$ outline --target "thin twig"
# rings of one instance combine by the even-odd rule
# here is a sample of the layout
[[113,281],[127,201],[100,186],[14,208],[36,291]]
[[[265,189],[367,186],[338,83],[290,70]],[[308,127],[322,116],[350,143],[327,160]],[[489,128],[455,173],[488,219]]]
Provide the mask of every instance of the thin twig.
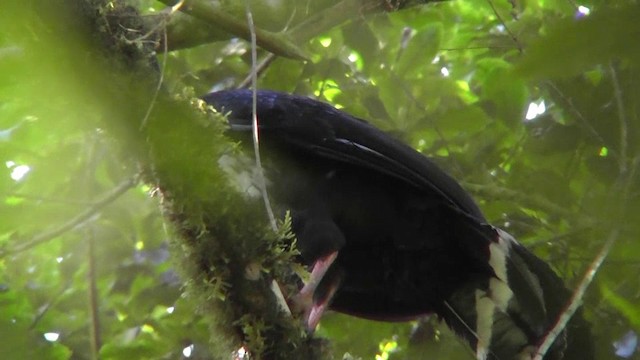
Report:
[[252,66],[252,70],[250,74],[236,87],[239,89],[246,88],[250,86],[254,83],[254,79],[261,75],[271,64],[277,57],[274,53],[268,53],[260,62],[260,63],[255,66]]
[[[257,62],[257,49],[255,28],[249,2],[245,1],[248,26],[251,32],[251,44],[252,66],[251,77],[252,99],[252,127],[254,151],[259,181],[265,208],[267,212],[270,224],[274,232],[278,231],[277,223],[270,202],[260,156],[259,143],[258,121],[257,114],[257,72],[256,68]],[[275,280],[272,280],[270,288],[276,298],[276,301],[280,309],[290,316],[292,313],[279,286]]]
[[627,168],[628,162],[627,156],[628,142],[628,125],[623,102],[621,89],[614,66],[610,62],[609,67],[611,77],[611,81],[613,86],[619,122],[620,148],[619,161],[620,173],[625,174],[629,168]]
[[70,281],[67,279],[65,283],[57,293],[53,296],[48,299],[47,303],[39,307],[35,317],[34,318],[29,327],[29,331],[35,329],[36,327],[48,312],[52,308],[59,302],[62,297],[67,291],[72,286]]
[[494,5],[492,0],[487,0],[492,10],[496,16],[498,20],[504,27],[506,31],[516,45],[519,52],[521,53],[523,52],[523,48],[518,39],[515,35],[510,29]]
[[[455,317],[459,320],[463,327],[465,327],[474,338],[479,341],[479,337],[476,331],[473,330],[469,325],[459,314],[449,303],[449,302],[445,300],[444,303],[445,307],[447,307]],[[471,351],[470,347],[465,346],[465,349],[469,349],[469,353],[473,358],[477,358],[477,355],[475,351]],[[457,336],[456,339],[460,340]]]
[[[562,333],[568,323],[580,306],[587,289],[593,281],[600,267],[609,254],[612,247],[620,235],[620,219],[618,218],[614,224],[612,229],[605,243],[588,268],[578,286],[574,291],[566,307],[561,313],[553,327],[549,331],[536,351],[534,360],[543,360],[546,353],[553,344],[558,336]],[[626,178],[627,181],[623,193],[627,193],[632,180],[635,176],[635,171],[640,161],[635,161],[633,169]],[[626,203],[622,202],[620,206],[622,212],[626,206]]]
[[99,360],[99,352],[102,344],[101,339],[100,325],[98,297],[99,297],[97,287],[95,249],[95,232],[90,228],[85,232],[89,242],[87,250],[88,268],[87,276],[88,286],[88,297],[89,319],[90,317],[89,327],[91,355],[92,360]]
[[[452,154],[453,152],[450,146],[450,142],[449,141],[434,119],[430,116],[424,116],[424,121],[428,122],[430,127],[437,135],[441,142],[441,146],[446,150],[448,154]],[[413,102],[415,106],[419,108],[423,114],[428,114],[428,111],[423,102],[416,98],[413,94],[411,90],[407,88],[405,82],[398,80],[398,84],[402,84],[402,89],[406,96]],[[461,171],[461,167],[459,163],[454,157],[450,157],[457,171]],[[397,78],[396,73],[390,74],[395,78]],[[417,120],[422,122],[422,119]]]
[[257,49],[255,28],[251,11],[248,2],[246,4],[246,14],[251,36],[251,41],[252,69],[251,74],[252,102],[252,124],[253,142],[255,158],[258,174],[258,179],[265,207],[271,226],[274,231],[278,230],[277,224],[270,202],[266,186],[266,181],[262,165],[259,146],[259,136],[257,110],[257,74],[255,70],[257,63]]
[[[143,41],[148,39],[152,37],[158,29],[164,27],[165,37],[164,41],[166,42],[166,26],[167,28],[169,18],[177,12],[184,4],[185,0],[181,0],[174,5],[169,7],[165,10],[160,13],[160,20],[152,27],[142,35],[131,40],[125,39],[128,43],[134,43]],[[165,49],[167,47],[165,44]]]
[[[607,257],[612,247],[620,235],[620,228],[623,223],[622,216],[626,210],[628,195],[635,179],[636,173],[640,164],[640,155],[634,158],[629,171],[627,155],[625,154],[625,160],[624,164],[620,166],[619,180],[618,182],[621,186],[621,194],[619,198],[619,208],[618,213],[614,218],[612,229],[607,240],[587,270],[576,290],[574,292],[565,309],[560,315],[556,323],[545,337],[536,352],[534,360],[543,360],[545,354],[565,328],[568,323],[579,307],[588,287],[592,282],[597,272],[604,261]],[[614,85],[614,91],[619,93],[615,95],[619,102],[618,107],[620,122],[620,128],[621,141],[626,142],[627,130],[627,126],[626,119],[624,115],[624,105],[622,102],[622,94],[615,78],[615,71],[611,68]],[[622,148],[620,157],[622,158]]]
[[[557,94],[564,103],[565,106],[570,109],[573,114],[576,118],[581,124],[591,135],[595,139],[602,145],[606,145],[607,143],[604,139],[589,122],[586,118],[575,106],[571,100],[561,91],[559,87],[555,85],[552,81],[546,81],[545,83]],[[612,154],[617,156],[619,154],[612,149],[608,149]]]
[[179,0],[175,5],[171,6],[170,5],[171,13],[172,14],[180,10],[184,4],[185,0]]
[[[594,230],[595,224],[587,224],[585,221],[585,225],[579,226],[572,226],[570,231],[562,233],[556,234],[552,236],[539,239],[526,243],[527,248],[534,249],[539,246],[552,243],[557,243],[563,241],[567,241],[572,238],[576,238],[581,235],[585,235],[589,232]],[[581,259],[582,262],[588,261],[592,261],[592,257],[585,259]],[[572,260],[576,260],[574,257]]]
[[[546,212],[558,215],[562,217],[569,218],[576,216],[575,212],[557,204],[543,197],[536,195],[530,195],[502,187],[490,185],[484,185],[462,182],[463,187],[472,192],[480,194],[488,198],[495,199],[515,200],[518,203],[523,204],[528,204],[528,207],[542,210]],[[585,218],[586,221],[591,219]]]
[[53,239],[78,226],[92,217],[132,188],[138,183],[138,175],[124,181],[111,190],[99,200],[65,223],[51,230],[39,234],[26,241],[20,240],[14,247],[0,253],[0,258],[25,251]]
[[142,130],[146,125],[156,102],[162,86],[164,79],[164,75],[166,70],[167,58],[168,54],[167,41],[167,31],[165,26],[163,29],[163,39],[164,37],[163,46],[163,54],[162,65],[157,85],[150,103],[144,116],[139,129]]
[[[90,225],[85,227],[83,233],[85,238],[88,242],[87,251],[87,264],[88,268],[86,278],[88,283],[87,290],[87,303],[89,318],[89,338],[90,358],[93,360],[98,360],[101,343],[100,321],[99,320],[96,272],[95,245],[95,233],[93,227]],[[98,142],[93,135],[87,140],[88,146],[84,178],[85,195],[86,199],[91,199],[94,195],[95,177],[99,154],[98,147]]]
[[455,48],[440,48],[438,51],[442,52],[447,51],[459,51],[478,50],[487,50],[508,49],[512,49],[515,47],[504,45],[505,46],[493,45],[491,46],[474,46]]
[[608,255],[613,245],[619,236],[619,228],[614,228],[611,232],[607,240],[596,257],[589,266],[579,285],[574,292],[567,306],[558,319],[552,328],[547,334],[537,350],[535,355],[534,360],[543,360],[544,356],[556,339],[562,332],[581,304],[586,291],[593,280],[600,267]]

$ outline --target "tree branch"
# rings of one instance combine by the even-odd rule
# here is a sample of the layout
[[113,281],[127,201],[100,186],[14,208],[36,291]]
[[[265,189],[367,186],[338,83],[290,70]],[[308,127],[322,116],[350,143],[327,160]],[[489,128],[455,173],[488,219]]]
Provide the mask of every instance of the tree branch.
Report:
[[[593,281],[599,269],[608,256],[611,249],[618,239],[620,235],[620,228],[624,222],[624,215],[626,211],[628,196],[640,163],[640,155],[635,157],[628,172],[626,167],[620,167],[619,182],[620,196],[619,200],[618,213],[613,216],[612,229],[605,243],[594,259],[591,263],[577,288],[574,291],[569,301],[554,325],[549,331],[538,348],[535,355],[534,360],[543,360],[544,356],[559,335],[560,335],[582,303],[582,300],[589,286]],[[621,121],[621,127],[625,127],[627,122]],[[626,136],[625,130],[621,130],[621,136]]]
[[90,219],[108,205],[116,200],[130,189],[134,187],[138,182],[138,177],[136,176],[122,182],[113,189],[104,195],[96,202],[87,207],[85,210],[68,221],[48,231],[38,234],[27,240],[18,240],[14,242],[17,244],[10,248],[0,252],[0,258],[22,252],[49,241],[82,224]]
[[[251,40],[251,32],[246,22],[229,14],[222,9],[217,2],[201,0],[187,0],[181,8],[182,11],[209,24],[213,24],[230,33],[249,41]],[[255,33],[257,42],[259,46],[273,53],[294,59],[303,60],[308,59],[308,56],[289,39],[287,34],[279,34],[259,29],[256,29]],[[160,0],[165,4],[170,5],[174,2],[170,0]]]
[[95,235],[92,229],[87,229],[86,234],[89,242],[87,250],[88,272],[87,271],[88,291],[88,304],[90,319],[89,323],[90,335],[89,339],[91,352],[91,356],[92,360],[99,360],[99,352],[102,345],[101,337],[98,298],[99,296],[97,288],[96,271],[95,246]]
[[[302,21],[294,25],[292,29],[285,33],[290,36],[294,44],[301,44],[316,36],[348,21],[354,19],[354,15],[363,15],[388,11],[392,11],[425,4],[432,1],[408,1],[392,9],[387,8],[385,0],[342,0],[322,10],[305,17]],[[243,30],[237,31],[232,31],[228,28],[209,21],[203,21],[202,17],[190,16],[183,14],[175,14],[168,25],[168,51],[178,50],[212,42],[228,39],[230,33],[249,41],[249,36],[240,23],[233,25]],[[258,45],[270,51],[275,55],[287,56],[268,47],[268,39],[258,36]],[[172,0],[159,0],[169,5]],[[299,58],[294,56],[288,56],[294,58]]]
[[623,102],[623,97],[622,93],[614,65],[610,62],[609,67],[611,78],[611,80],[614,92],[613,92],[616,103],[616,108],[617,110],[619,123],[620,147],[619,166],[621,174],[625,174],[628,169],[628,157],[627,153],[628,145],[628,124]]
[[534,360],[543,360],[544,356],[555,341],[565,328],[575,313],[582,304],[582,300],[590,284],[591,284],[602,264],[607,257],[612,247],[618,238],[620,233],[618,228],[614,228],[601,249],[588,268],[580,283],[573,293],[565,309],[561,313],[555,324],[548,332],[545,337],[543,342],[539,346],[535,355]]
[[[200,305],[199,309],[210,326],[211,350],[215,355],[230,354],[243,346],[256,358],[318,359],[323,357],[324,347],[304,331],[301,322],[286,315],[281,311],[271,289],[272,279],[278,280],[287,296],[297,288],[297,281],[293,280],[292,260],[297,255],[290,230],[290,221],[275,234],[264,219],[263,208],[236,187],[234,180],[217,165],[222,157],[236,156],[236,147],[224,134],[228,126],[222,116],[199,100],[170,95],[165,91],[157,92],[159,73],[155,62],[149,61],[153,50],[141,43],[132,44],[126,35],[134,31],[141,34],[149,33],[133,9],[120,1],[106,0],[62,0],[69,5],[54,7],[61,14],[50,26],[56,28],[54,42],[74,34],[80,34],[85,57],[74,69],[73,79],[83,79],[77,83],[69,82],[70,87],[89,88],[99,115],[89,118],[96,123],[86,125],[99,127],[116,139],[121,152],[136,160],[141,169],[141,177],[158,191],[164,215],[171,223],[176,235],[170,239],[188,293]],[[66,228],[71,228],[80,222],[75,219]],[[66,44],[60,43],[60,52],[67,50]],[[150,101],[153,106],[147,117]],[[144,127],[140,126],[142,119],[146,119]]]

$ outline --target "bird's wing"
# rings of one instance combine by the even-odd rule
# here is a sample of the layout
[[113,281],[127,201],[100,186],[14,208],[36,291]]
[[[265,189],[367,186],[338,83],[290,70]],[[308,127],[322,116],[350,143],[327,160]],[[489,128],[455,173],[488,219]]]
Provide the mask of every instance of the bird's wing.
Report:
[[[327,104],[304,97],[262,90],[258,92],[257,103],[257,112],[259,120],[259,128],[264,138],[269,138],[269,132],[278,133],[273,138],[295,151],[306,151],[320,157],[368,168],[401,180],[423,190],[437,194],[451,203],[453,207],[481,222],[485,222],[484,217],[475,203],[454,179],[441,170],[431,161],[408,146],[396,140],[362,120],[339,111]],[[232,130],[241,131],[251,131],[252,92],[247,90],[234,90],[208,94],[203,99],[222,112],[227,113]]]

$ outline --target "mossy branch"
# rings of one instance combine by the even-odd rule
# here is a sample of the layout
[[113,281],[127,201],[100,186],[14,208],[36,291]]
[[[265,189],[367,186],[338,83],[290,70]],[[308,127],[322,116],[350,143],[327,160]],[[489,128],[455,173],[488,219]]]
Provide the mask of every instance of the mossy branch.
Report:
[[[166,93],[162,88],[157,92],[160,79],[153,55],[153,48],[145,43],[137,43],[132,35],[149,33],[134,8],[122,2],[102,0],[55,0],[50,5],[41,39],[57,45],[56,61],[67,63],[74,59],[73,75],[63,78],[82,93],[90,94],[92,115],[87,117],[92,126],[103,129],[116,140],[119,148],[113,150],[122,154],[128,164],[132,159],[139,165],[143,180],[155,188],[161,196],[164,215],[172,222],[176,235],[171,244],[182,274],[187,278],[187,291],[198,298],[204,315],[211,325],[212,354],[226,359],[243,345],[257,359],[285,358],[308,359],[320,358],[320,348],[306,334],[299,321],[280,311],[270,287],[275,276],[286,289],[293,289],[291,259],[296,253],[286,224],[279,233],[274,233],[268,226],[262,207],[239,191],[230,177],[219,166],[220,157],[236,155],[236,146],[223,135],[227,125],[223,118],[198,100]],[[83,56],[77,59],[79,48]],[[67,49],[67,43],[76,44]]]
[[[250,31],[245,18],[237,18],[227,12],[216,2],[200,0],[187,0],[180,10],[196,18],[201,20],[206,24],[212,25],[229,33],[242,38],[246,40],[250,40]],[[267,50],[278,55],[295,59],[303,60],[309,57],[289,39],[287,34],[283,33],[275,33],[259,29],[256,29],[256,36],[258,45]],[[164,4],[172,5],[173,1],[169,0],[161,0]]]

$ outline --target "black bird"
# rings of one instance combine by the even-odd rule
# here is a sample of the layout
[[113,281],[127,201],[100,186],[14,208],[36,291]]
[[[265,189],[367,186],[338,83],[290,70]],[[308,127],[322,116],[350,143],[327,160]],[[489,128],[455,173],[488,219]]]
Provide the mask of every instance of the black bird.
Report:
[[[369,319],[392,321],[408,320],[435,313],[470,344],[478,359],[530,359],[547,332],[554,324],[570,296],[569,291],[548,265],[531,253],[507,233],[488,224],[477,205],[455,180],[418,152],[365,122],[324,103],[304,97],[269,91],[257,91],[257,110],[262,154],[270,195],[281,213],[290,209],[303,262],[312,268],[312,277],[293,301],[304,309],[306,325],[313,330],[325,308]],[[215,91],[202,99],[227,116],[233,136],[251,145],[252,94],[249,90]],[[557,340],[544,359],[589,359],[593,357],[589,327],[578,313]]]

